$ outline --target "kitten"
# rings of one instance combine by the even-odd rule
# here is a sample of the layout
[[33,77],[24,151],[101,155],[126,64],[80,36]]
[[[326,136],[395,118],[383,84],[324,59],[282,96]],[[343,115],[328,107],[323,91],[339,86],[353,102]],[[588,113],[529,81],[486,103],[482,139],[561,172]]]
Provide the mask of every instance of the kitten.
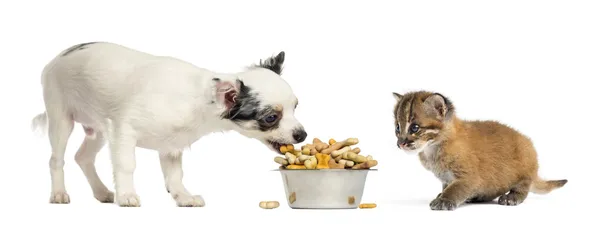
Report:
[[499,197],[497,204],[511,206],[518,205],[524,201],[530,192],[541,194],[545,194],[566,184],[568,180],[544,180],[537,176],[538,169],[537,154],[530,139],[509,127],[494,121],[465,121],[456,117],[454,106],[449,99],[438,93],[423,91],[405,93],[404,95],[393,93],[397,101],[394,110],[397,144],[399,148],[409,153],[417,154],[423,166],[430,171],[442,182],[443,190],[430,204],[431,210],[453,210],[461,204],[471,202],[489,202]]

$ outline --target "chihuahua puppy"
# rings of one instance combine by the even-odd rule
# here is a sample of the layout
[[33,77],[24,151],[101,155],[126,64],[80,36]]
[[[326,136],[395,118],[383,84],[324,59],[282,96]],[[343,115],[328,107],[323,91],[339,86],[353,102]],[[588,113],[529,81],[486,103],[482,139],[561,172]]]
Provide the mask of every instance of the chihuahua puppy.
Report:
[[[142,205],[135,188],[133,175],[136,167],[135,150],[139,147],[157,151],[166,187],[179,207],[200,207],[205,205],[203,198],[188,191],[183,184],[182,156],[184,151],[196,141],[209,133],[227,131],[236,131],[245,136],[259,141],[280,155],[279,146],[303,142],[307,135],[302,125],[294,116],[298,100],[291,88],[281,77],[285,54],[281,52],[241,72],[228,74],[215,72],[172,57],[153,55],[113,43],[93,42],[75,45],[61,52],[45,66],[41,76],[45,111],[32,120],[32,127],[47,130],[52,153],[49,162],[51,181],[50,203],[70,203],[64,180],[64,156],[68,140],[77,121],[87,134],[74,158],[86,177],[96,199],[104,203],[116,202],[119,206],[136,207]],[[94,164],[96,155],[106,144],[110,150],[116,194],[109,190],[99,178]]]
[[497,122],[491,121],[467,121],[459,119],[455,114],[455,107],[448,98],[438,93],[423,91],[405,93],[404,95],[393,92],[396,102],[394,109],[395,131],[397,139],[397,146],[408,153],[418,154],[420,160],[423,166],[434,174],[442,183],[442,191],[430,204],[431,210],[453,210],[463,203],[470,202],[489,202],[499,197],[498,204],[509,206],[520,205],[527,197],[529,192],[544,194],[565,185],[568,180],[544,180],[538,176],[538,165],[536,152],[530,139],[517,131]]

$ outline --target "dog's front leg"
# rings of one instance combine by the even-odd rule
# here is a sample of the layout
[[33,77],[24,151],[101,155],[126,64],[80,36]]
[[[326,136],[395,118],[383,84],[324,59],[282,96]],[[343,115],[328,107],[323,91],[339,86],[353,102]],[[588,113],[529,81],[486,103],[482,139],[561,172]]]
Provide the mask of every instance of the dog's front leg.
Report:
[[164,177],[167,190],[168,190],[179,207],[202,207],[206,204],[203,199],[200,195],[194,195],[190,194],[184,186],[182,181],[183,177],[182,162],[182,156],[183,152],[178,152],[176,153],[159,153],[160,162]]
[[111,154],[111,159],[113,166],[113,172],[116,194],[116,201],[120,207],[139,207],[141,204],[139,197],[136,192],[134,186],[134,179],[133,174],[136,167],[135,153],[136,141],[133,131],[129,126],[123,125],[118,125],[109,129],[109,147]]

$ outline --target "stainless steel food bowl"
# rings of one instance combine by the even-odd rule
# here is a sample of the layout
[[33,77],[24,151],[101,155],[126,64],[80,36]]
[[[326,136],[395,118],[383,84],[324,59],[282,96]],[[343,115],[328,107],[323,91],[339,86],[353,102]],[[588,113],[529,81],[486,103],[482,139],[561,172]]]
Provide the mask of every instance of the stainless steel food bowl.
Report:
[[308,170],[299,170],[277,169],[281,174],[288,204],[292,209],[352,209],[357,208],[361,201],[365,185],[368,172],[375,171],[374,169],[364,170],[340,169]]

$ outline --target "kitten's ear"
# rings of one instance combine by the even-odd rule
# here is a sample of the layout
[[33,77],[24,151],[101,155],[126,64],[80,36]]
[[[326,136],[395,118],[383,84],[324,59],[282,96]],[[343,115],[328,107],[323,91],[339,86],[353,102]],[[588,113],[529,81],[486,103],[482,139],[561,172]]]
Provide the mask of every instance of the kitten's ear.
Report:
[[448,107],[446,98],[442,95],[438,93],[435,93],[428,97],[424,100],[424,104],[425,112],[429,115],[434,116],[439,119],[441,120],[447,116],[448,112]]
[[402,100],[403,96],[395,92],[393,92],[393,95],[394,97],[398,102]]
[[275,56],[260,61],[259,65],[260,67],[268,69],[280,75],[281,75],[282,70],[283,68],[283,64],[285,60],[285,53],[286,52],[282,51]]
[[216,83],[216,91],[217,99],[220,104],[224,105],[227,110],[231,110],[231,109],[237,102],[240,91],[244,84],[241,80],[237,80],[235,84],[231,82],[227,81],[223,81],[217,78],[213,79]]

